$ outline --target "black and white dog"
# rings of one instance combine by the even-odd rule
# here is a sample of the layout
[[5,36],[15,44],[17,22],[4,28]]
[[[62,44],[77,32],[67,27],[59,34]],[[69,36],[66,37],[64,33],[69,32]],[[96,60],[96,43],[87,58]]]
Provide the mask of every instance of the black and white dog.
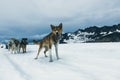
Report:
[[16,38],[11,38],[7,44],[9,52],[10,50],[11,52],[12,53],[19,53],[20,44],[19,40],[15,39]]

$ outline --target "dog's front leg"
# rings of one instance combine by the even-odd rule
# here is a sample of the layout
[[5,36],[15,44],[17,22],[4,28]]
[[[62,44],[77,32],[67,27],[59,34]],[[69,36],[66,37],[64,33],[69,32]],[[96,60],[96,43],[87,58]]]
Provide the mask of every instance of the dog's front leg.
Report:
[[49,62],[53,62],[52,57],[52,53],[51,48],[52,50],[52,44],[50,42],[48,47],[49,49],[49,55],[50,59]]
[[17,53],[20,53],[20,49],[19,51],[20,48],[20,45],[18,45],[17,49]]
[[58,43],[54,44],[55,46],[55,50],[57,59],[59,59],[58,50]]
[[36,59],[38,59],[39,54],[41,49],[41,47],[39,47],[37,55],[35,58]]
[[27,48],[25,44],[25,51],[24,51],[26,54],[26,48]]
[[19,47],[19,52],[20,54],[21,47]]
[[52,57],[51,47],[49,50],[49,54],[50,58],[49,62],[53,62]]

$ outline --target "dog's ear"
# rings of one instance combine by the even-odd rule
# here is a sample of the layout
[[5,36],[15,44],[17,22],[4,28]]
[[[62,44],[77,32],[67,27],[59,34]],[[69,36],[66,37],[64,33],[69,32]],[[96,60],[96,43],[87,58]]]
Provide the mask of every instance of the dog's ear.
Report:
[[52,30],[53,30],[55,26],[51,24],[52,25],[50,25]]
[[60,29],[62,29],[62,23],[59,24]]

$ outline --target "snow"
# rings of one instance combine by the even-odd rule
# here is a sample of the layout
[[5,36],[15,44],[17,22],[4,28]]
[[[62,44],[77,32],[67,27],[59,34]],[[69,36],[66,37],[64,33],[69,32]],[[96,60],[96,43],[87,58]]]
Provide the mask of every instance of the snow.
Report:
[[101,32],[100,34],[106,35],[108,33],[106,32]]
[[49,62],[49,57],[45,58],[42,50],[39,56],[38,60],[34,60],[35,57],[38,49],[38,46],[36,45],[28,45],[27,48],[27,53],[23,54],[24,53],[15,54],[11,54],[7,49],[1,48],[0,49],[0,80],[119,80],[120,78],[120,43],[75,43],[77,44],[70,43],[72,44],[60,44],[59,47],[59,54],[60,58],[58,61],[56,58],[54,50],[54,46],[52,49],[53,55],[53,62]]
[[117,29],[116,32],[120,32],[120,30]]
[[64,42],[69,43],[82,43],[88,41],[93,41],[93,39],[86,37],[88,36],[96,34],[93,32],[87,33],[89,32],[84,32],[78,31],[78,33],[77,34],[73,33],[68,33],[68,35],[66,35],[70,38],[68,39],[64,39]]

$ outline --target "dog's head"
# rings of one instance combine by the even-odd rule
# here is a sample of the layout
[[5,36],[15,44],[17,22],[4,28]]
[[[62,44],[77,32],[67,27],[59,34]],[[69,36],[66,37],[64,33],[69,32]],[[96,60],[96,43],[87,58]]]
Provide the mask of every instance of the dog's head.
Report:
[[56,35],[56,37],[59,37],[60,38],[62,34],[62,23],[61,23],[57,26],[51,25],[52,33]]
[[16,38],[11,38],[9,42],[11,46],[14,45],[17,47],[20,43],[19,40],[15,39]]
[[33,40],[33,42],[34,44],[39,45],[41,43],[39,41]]
[[22,38],[20,44],[22,44],[26,45],[27,43],[27,38]]

